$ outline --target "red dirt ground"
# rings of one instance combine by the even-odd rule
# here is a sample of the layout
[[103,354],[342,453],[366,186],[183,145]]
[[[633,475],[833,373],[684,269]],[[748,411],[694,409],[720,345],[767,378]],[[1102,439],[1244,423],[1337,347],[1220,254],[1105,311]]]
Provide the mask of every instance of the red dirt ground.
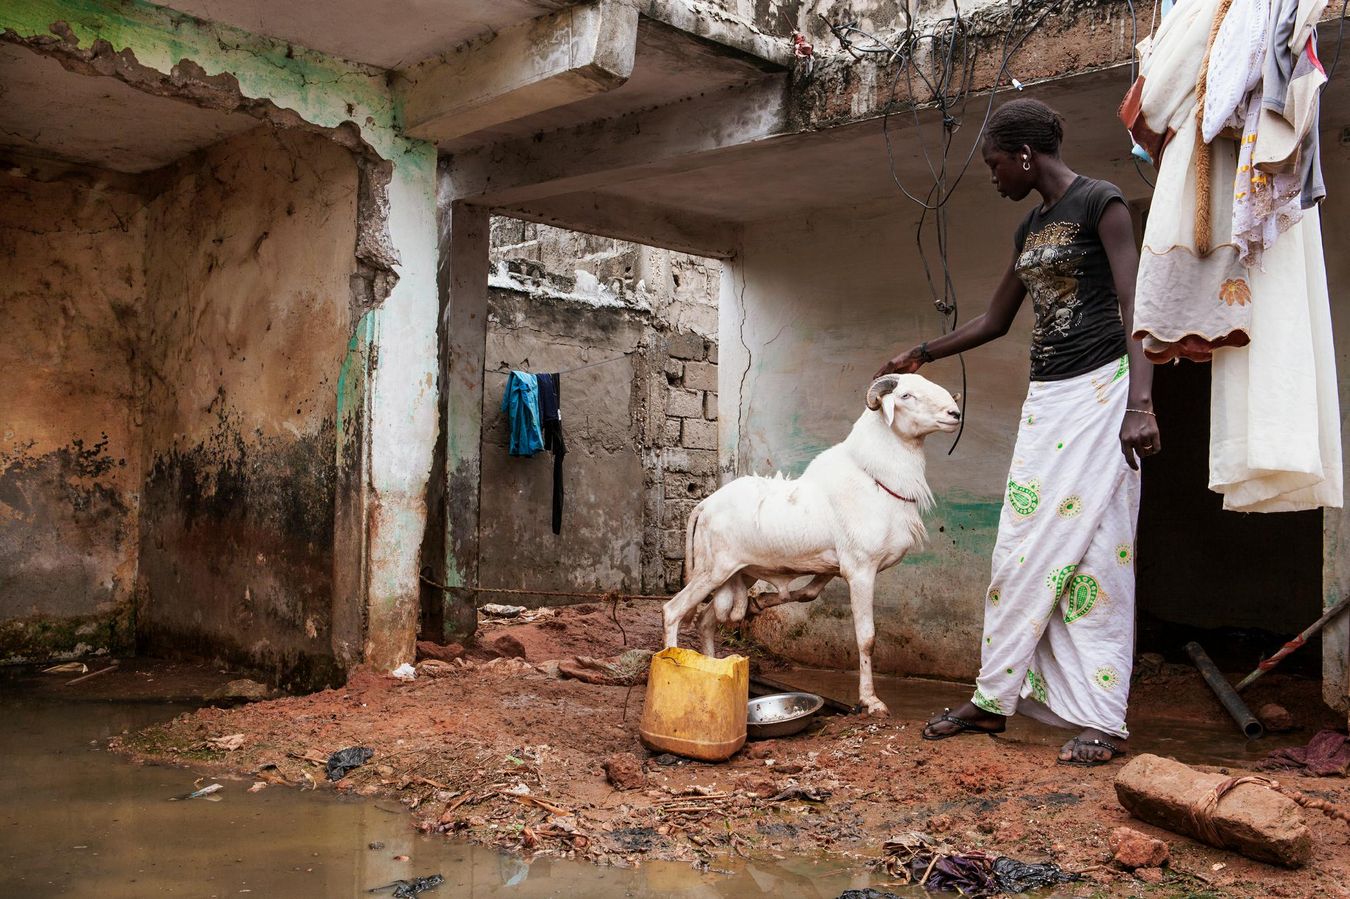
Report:
[[[264,781],[327,789],[322,762],[335,749],[370,746],[375,757],[336,784],[338,790],[399,797],[410,810],[413,826],[523,851],[566,855],[614,864],[633,864],[645,858],[682,859],[705,866],[732,854],[754,857],[825,853],[868,863],[890,834],[921,830],[967,850],[985,850],[1029,861],[1052,860],[1089,878],[1057,895],[1110,896],[1350,896],[1350,826],[1313,815],[1314,860],[1300,872],[1273,868],[1133,820],[1116,802],[1112,783],[1119,766],[1091,769],[1057,767],[1043,731],[1014,725],[1006,738],[966,737],[940,742],[920,741],[920,719],[892,705],[892,719],[827,716],[801,736],[749,744],[725,764],[669,763],[643,749],[636,736],[645,689],[558,680],[537,664],[579,655],[612,656],[626,647],[607,606],[577,606],[525,623],[485,623],[470,662],[409,684],[374,674],[359,674],[343,688],[227,709],[206,708],[120,741],[122,749],[150,760],[212,765]],[[1161,666],[1139,680],[1132,696],[1133,751],[1173,752],[1187,762],[1205,756],[1205,733],[1231,746],[1221,711],[1195,673],[1178,666]],[[1337,719],[1316,699],[1316,685],[1274,675],[1247,696],[1253,707],[1278,698],[1303,727],[1282,745],[1298,744]],[[1173,860],[1154,884],[1111,864],[1108,836],[1123,823],[1168,842]],[[627,604],[616,609],[629,647],[659,648],[659,616],[649,604]],[[1280,776],[1299,790],[1350,805],[1350,787],[1345,780]],[[903,686],[938,702],[954,704],[961,690],[909,681]],[[621,754],[615,779],[647,777],[646,788],[618,790],[607,779],[604,761]],[[244,747],[227,752],[210,749],[205,740],[243,733]],[[781,680],[791,677],[771,660],[756,658],[756,665]],[[827,799],[772,798],[795,788]],[[490,660],[493,645],[525,656]]]

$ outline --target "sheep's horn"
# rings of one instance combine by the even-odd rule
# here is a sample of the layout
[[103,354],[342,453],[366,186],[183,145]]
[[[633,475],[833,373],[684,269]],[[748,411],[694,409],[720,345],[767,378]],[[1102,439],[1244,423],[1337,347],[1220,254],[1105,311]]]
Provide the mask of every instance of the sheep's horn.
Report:
[[866,395],[866,405],[869,410],[876,410],[880,408],[882,396],[893,391],[899,382],[899,375],[886,375],[873,382]]

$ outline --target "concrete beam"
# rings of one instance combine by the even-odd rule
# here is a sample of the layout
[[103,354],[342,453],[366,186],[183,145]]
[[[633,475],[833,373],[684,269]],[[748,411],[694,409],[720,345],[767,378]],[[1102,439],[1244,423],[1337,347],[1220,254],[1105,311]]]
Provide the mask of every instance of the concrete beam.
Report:
[[740,239],[739,226],[687,211],[596,192],[589,191],[533,201],[516,206],[495,208],[494,212],[551,226],[586,232],[700,256],[725,259],[735,255]]
[[596,189],[627,181],[687,171],[720,161],[723,152],[745,151],[758,142],[785,132],[787,126],[786,77],[775,76],[752,84],[677,102],[657,109],[494,144],[451,156],[449,169],[450,191],[456,199],[480,201],[502,207],[520,205],[542,198]]
[[613,89],[625,83],[633,71],[637,40],[638,11],[620,0],[600,0],[543,16],[466,44],[447,54],[420,63],[398,74],[395,91],[403,105],[406,134],[434,142],[457,138]]

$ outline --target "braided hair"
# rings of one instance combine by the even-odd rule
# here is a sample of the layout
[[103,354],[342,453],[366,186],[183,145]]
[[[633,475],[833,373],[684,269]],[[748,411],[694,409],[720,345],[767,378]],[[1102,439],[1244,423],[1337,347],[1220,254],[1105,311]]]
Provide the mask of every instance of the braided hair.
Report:
[[1041,101],[1033,99],[1015,99],[1001,105],[990,118],[986,127],[986,138],[996,149],[1009,153],[1015,153],[1024,146],[1029,146],[1033,151],[1051,156],[1058,156],[1063,138],[1063,121],[1059,114]]

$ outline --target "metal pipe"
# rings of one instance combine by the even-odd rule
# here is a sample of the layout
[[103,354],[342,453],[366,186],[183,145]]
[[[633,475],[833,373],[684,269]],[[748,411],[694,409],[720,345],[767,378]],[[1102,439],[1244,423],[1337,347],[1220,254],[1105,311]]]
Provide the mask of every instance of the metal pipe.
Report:
[[1320,618],[1292,640],[1288,642],[1269,658],[1259,663],[1258,667],[1245,677],[1236,685],[1235,690],[1240,692],[1268,671],[1275,667],[1286,656],[1305,645],[1306,641],[1314,635],[1333,618],[1350,606],[1350,596],[1346,596],[1337,603],[1326,610]]
[[1184,647],[1193,662],[1205,681],[1248,739],[1255,740],[1264,736],[1264,728],[1240,698],[1227,680],[1214,664],[1203,648],[1197,642],[1190,642]]

